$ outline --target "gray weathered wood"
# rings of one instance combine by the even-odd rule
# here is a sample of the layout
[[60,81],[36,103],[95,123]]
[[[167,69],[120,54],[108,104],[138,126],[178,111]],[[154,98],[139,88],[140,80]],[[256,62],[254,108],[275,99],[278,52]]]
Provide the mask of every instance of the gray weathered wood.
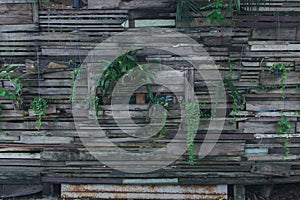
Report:
[[245,186],[243,185],[235,185],[233,186],[234,194],[234,200],[245,200],[246,198],[245,190]]

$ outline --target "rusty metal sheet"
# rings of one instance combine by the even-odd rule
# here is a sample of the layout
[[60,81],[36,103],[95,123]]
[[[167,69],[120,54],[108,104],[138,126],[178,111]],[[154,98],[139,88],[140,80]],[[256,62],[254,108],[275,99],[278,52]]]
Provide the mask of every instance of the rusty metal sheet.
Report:
[[90,198],[113,199],[174,199],[197,200],[227,200],[227,185],[165,185],[122,185],[100,184],[84,184],[79,185],[71,184],[62,184],[61,191],[61,198]]

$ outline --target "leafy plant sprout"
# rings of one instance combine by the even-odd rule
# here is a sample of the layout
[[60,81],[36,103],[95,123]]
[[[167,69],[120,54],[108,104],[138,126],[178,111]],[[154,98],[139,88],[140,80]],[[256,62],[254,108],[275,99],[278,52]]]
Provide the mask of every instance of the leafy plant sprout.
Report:
[[[231,0],[227,3],[222,0],[207,0],[203,1],[197,0],[177,0],[176,21],[182,23],[184,27],[189,27],[190,23],[194,17],[193,15],[197,14],[201,14],[202,11],[208,11],[205,16],[205,20],[209,20],[212,25],[214,24],[219,25],[224,18],[229,14],[233,14],[234,11],[241,12],[241,10],[250,12],[257,11],[261,6],[265,6],[268,1],[266,0]],[[202,5],[204,1],[205,5]]]
[[245,106],[246,100],[243,94],[239,92],[235,86],[232,82],[231,79],[225,78],[224,77],[224,82],[226,83],[230,90],[231,94],[230,94],[232,98],[233,102],[233,123],[236,123],[236,113],[238,112],[239,108],[240,105],[242,110]]
[[[93,77],[96,79],[96,83],[95,88],[99,88],[102,96],[103,97],[107,95],[109,99],[112,95],[112,89],[115,84],[122,78],[122,82],[124,83],[126,78],[128,78],[132,80],[137,79],[142,81],[148,78],[154,83],[154,74],[145,70],[145,66],[140,65],[137,60],[137,51],[130,52],[132,51],[126,51],[125,53],[116,59],[112,62],[107,61],[102,59],[101,62],[108,63],[105,70],[101,77]],[[149,96],[153,101],[153,94],[151,88],[149,84],[145,84]],[[137,67],[137,71],[133,70]],[[106,103],[103,98],[103,103]]]
[[[152,97],[152,99],[149,103],[149,107],[153,106],[153,109],[151,113],[150,112],[151,116],[150,117],[155,119],[156,115],[161,115],[161,119],[160,123],[162,127],[160,133],[159,131],[159,136],[164,136],[165,134],[165,128],[167,120],[168,110],[167,110],[169,105],[168,101],[166,99],[157,97]],[[156,109],[158,108],[152,105],[160,105],[165,109]]]
[[224,0],[214,0],[209,2],[212,2],[206,6],[200,8],[202,9],[199,10],[209,10],[205,17],[205,20],[210,20],[210,23],[213,24],[220,24],[222,19],[224,19],[226,16],[222,13],[224,9],[227,9],[229,5],[224,3]]
[[81,69],[79,65],[78,67],[74,68],[71,74],[71,89],[72,87],[71,95],[71,99],[69,100],[73,101],[76,101],[77,97],[76,93],[75,82],[77,76]]
[[281,76],[280,84],[281,94],[282,100],[286,99],[285,98],[285,91],[284,93],[285,85],[285,81],[287,77],[287,66],[283,64],[279,63],[275,64],[274,64],[269,68],[269,72],[272,73],[273,73],[278,76]]
[[98,117],[98,113],[100,109],[99,102],[99,97],[97,95],[93,94],[87,94],[87,96],[83,99],[83,103],[86,109],[93,107],[95,111],[96,115],[96,117]]
[[37,115],[36,123],[35,128],[39,130],[41,126],[42,115],[43,117],[46,113],[47,108],[48,110],[48,104],[47,100],[41,97],[36,97],[38,98],[33,98],[35,99],[31,102],[30,109],[32,109],[33,110],[35,115]]
[[195,161],[194,144],[194,139],[196,132],[198,129],[200,118],[199,108],[199,104],[196,102],[184,102],[183,104],[185,108],[185,121],[187,129],[187,141],[188,157],[188,161],[190,165],[194,165]]
[[283,157],[287,157],[289,154],[289,150],[288,143],[289,145],[288,137],[289,133],[290,135],[291,125],[287,117],[287,116],[284,115],[282,111],[281,113],[281,117],[280,122],[279,120],[277,124],[278,126],[278,135],[285,135],[283,134],[287,135],[284,143],[283,146],[285,150],[284,155],[283,153]]
[[2,66],[0,69],[0,79],[7,79],[12,87],[13,89],[12,91],[2,88],[0,88],[0,96],[13,100],[14,103],[17,104],[18,108],[21,108],[22,106],[22,97],[21,99],[23,83],[22,78],[27,74],[15,75],[11,74],[19,67],[17,66],[11,66],[13,67],[7,66]]

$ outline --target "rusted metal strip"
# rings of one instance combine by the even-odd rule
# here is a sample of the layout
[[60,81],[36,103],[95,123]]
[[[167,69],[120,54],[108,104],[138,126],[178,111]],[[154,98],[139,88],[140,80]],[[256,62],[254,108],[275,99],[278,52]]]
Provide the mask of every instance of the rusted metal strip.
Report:
[[96,198],[107,199],[111,198],[116,199],[177,199],[194,200],[213,200],[220,199],[227,200],[227,185],[212,185],[208,186],[200,185],[186,185],[182,186],[178,185],[124,185],[98,184],[76,185],[68,184],[62,184],[61,191],[61,198]]

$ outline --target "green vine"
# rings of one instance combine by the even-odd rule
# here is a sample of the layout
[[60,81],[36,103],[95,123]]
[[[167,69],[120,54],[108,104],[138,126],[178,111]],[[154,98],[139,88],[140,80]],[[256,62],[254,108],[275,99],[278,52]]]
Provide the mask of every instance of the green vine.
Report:
[[[289,135],[290,133],[291,128],[291,124],[286,116],[281,112],[281,120],[277,122],[278,126],[278,135]],[[289,141],[287,136],[283,145],[283,146],[285,150],[285,154],[284,152],[283,157],[287,157],[288,156],[290,152],[289,151],[289,146],[288,148]]]
[[[161,115],[161,120],[160,122],[162,127],[159,133],[159,136],[164,136],[165,134],[165,128],[167,120],[168,110],[169,105],[168,101],[167,101],[163,98],[154,97],[150,102],[150,107],[154,106],[153,108],[153,112],[151,112],[151,118],[155,118],[157,115]],[[159,110],[153,105],[160,105],[165,109],[159,109]]]
[[83,100],[83,104],[85,107],[85,109],[87,109],[91,107],[93,107],[95,111],[96,115],[97,118],[98,114],[98,113],[100,109],[99,103],[100,101],[99,97],[93,94],[88,94]]
[[75,84],[76,78],[81,69],[79,65],[78,67],[74,68],[72,72],[71,73],[71,90],[72,88],[71,95],[71,99],[69,100],[74,101],[78,100],[77,99],[76,90]]
[[246,100],[243,94],[239,92],[235,86],[232,82],[231,79],[225,78],[224,77],[224,82],[226,83],[230,90],[230,96],[232,97],[233,101],[233,123],[236,123],[236,115],[239,110],[240,109],[244,109],[244,108],[246,101]]
[[[200,14],[204,11],[208,11],[205,16],[205,20],[210,20],[210,22],[213,26],[213,24],[219,25],[224,18],[229,14],[233,14],[234,11],[241,12],[241,0],[229,0],[229,2],[222,0],[208,0],[204,1],[194,0],[177,0],[176,21],[181,23],[185,27],[189,27],[190,23],[194,17],[193,14]],[[243,5],[243,10],[252,12],[256,7],[256,11],[262,6],[266,5],[267,0],[249,0],[243,1],[244,7]],[[203,1],[205,4],[207,5],[203,5]]]
[[4,88],[0,88],[0,96],[2,96],[8,99],[14,100],[13,101],[14,103],[18,105],[19,108],[21,108],[23,102],[21,97],[22,93],[23,82],[22,79],[26,74],[18,75],[14,75],[13,72],[19,67],[17,66],[11,66],[13,67],[7,66],[2,66],[0,69],[0,79],[7,79],[14,90],[10,91]]
[[189,155],[188,160],[189,164],[193,165],[195,162],[194,144],[194,140],[197,129],[198,130],[200,118],[200,114],[199,109],[200,111],[199,104],[196,102],[186,102],[185,104],[184,102],[185,112],[185,121],[187,129],[187,141],[188,157]]
[[33,110],[35,115],[37,115],[36,123],[35,128],[39,130],[41,126],[41,124],[42,116],[46,115],[46,111],[48,108],[48,104],[47,100],[41,97],[36,97],[38,98],[33,98],[35,99],[31,102],[30,109]]
[[281,95],[283,101],[285,98],[285,91],[284,93],[285,86],[285,82],[287,75],[287,66],[283,64],[279,63],[275,64],[274,64],[269,68],[269,72],[272,73],[273,73],[278,76],[281,76],[280,84],[279,88],[281,89]]
[[228,87],[230,91],[230,95],[232,99],[233,103],[232,106],[232,110],[233,118],[232,123],[236,124],[236,116],[238,112],[240,109],[244,109],[246,102],[245,96],[239,91],[233,83],[232,81],[233,77],[233,73],[234,69],[232,64],[231,59],[228,59],[229,71],[229,76],[224,78],[224,82]]

